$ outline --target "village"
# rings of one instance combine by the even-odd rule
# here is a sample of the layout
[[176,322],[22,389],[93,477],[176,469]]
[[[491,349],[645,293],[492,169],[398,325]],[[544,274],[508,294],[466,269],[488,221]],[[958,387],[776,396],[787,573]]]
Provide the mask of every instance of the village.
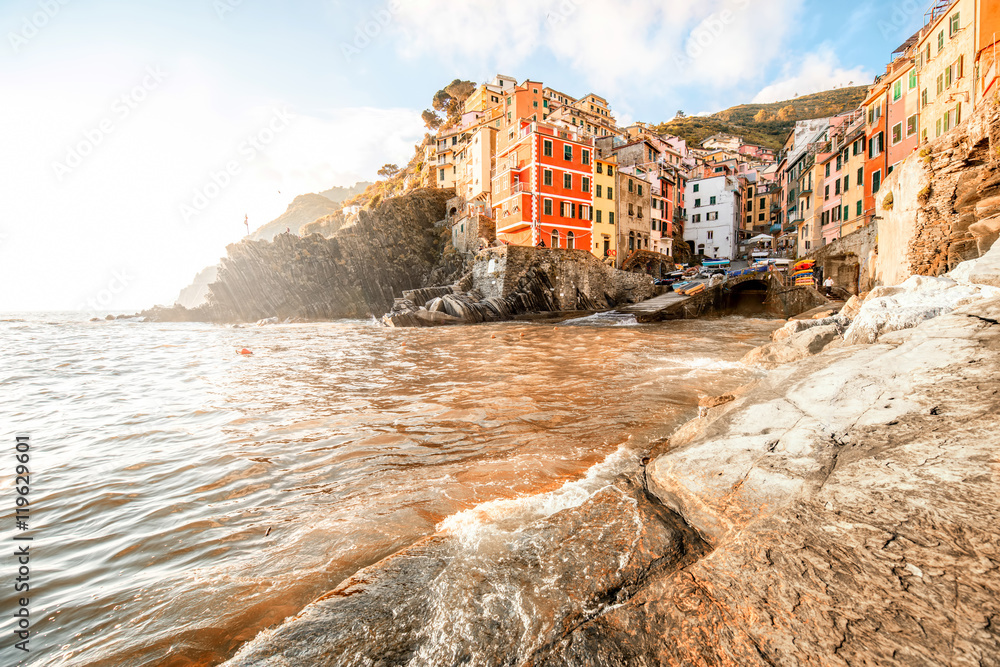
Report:
[[879,219],[878,197],[882,183],[907,156],[920,149],[922,144],[948,133],[995,91],[997,74],[995,34],[1000,30],[1000,6],[976,0],[938,0],[926,11],[923,27],[893,51],[885,72],[876,78],[859,108],[828,117],[797,121],[779,150],[753,144],[731,134],[716,134],[693,146],[642,121],[621,127],[605,98],[592,92],[577,98],[531,79],[520,82],[502,74],[481,85],[466,99],[459,119],[444,126],[424,144],[425,186],[456,190],[448,206],[453,245],[462,253],[472,253],[488,244],[587,250],[614,268],[639,271],[664,263],[791,260],[806,257]]

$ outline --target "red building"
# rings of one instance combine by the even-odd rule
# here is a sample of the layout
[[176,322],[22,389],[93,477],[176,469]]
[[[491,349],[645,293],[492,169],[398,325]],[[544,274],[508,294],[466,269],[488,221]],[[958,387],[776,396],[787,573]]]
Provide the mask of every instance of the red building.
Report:
[[542,245],[549,247],[589,249],[591,245],[592,163],[594,156],[593,140],[581,138],[575,130],[524,119],[507,127],[498,138],[496,165],[492,175],[493,209],[498,239],[514,245]]

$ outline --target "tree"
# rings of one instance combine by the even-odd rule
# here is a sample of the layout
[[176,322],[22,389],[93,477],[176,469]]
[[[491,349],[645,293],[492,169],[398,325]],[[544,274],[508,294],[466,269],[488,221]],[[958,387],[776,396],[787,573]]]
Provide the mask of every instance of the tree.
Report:
[[[464,102],[477,90],[474,82],[455,79],[442,89],[436,92],[432,99],[432,108],[445,114],[448,123],[456,122],[463,112]],[[425,124],[428,121],[425,116]]]
[[683,110],[678,110],[675,117],[678,118],[685,118],[686,116],[685,112],[681,111]]
[[429,109],[422,112],[422,119],[424,122],[426,127],[431,130],[437,130],[442,125],[443,121],[434,111]]
[[399,168],[396,164],[386,163],[378,170],[377,174],[384,178],[391,178],[399,172]]

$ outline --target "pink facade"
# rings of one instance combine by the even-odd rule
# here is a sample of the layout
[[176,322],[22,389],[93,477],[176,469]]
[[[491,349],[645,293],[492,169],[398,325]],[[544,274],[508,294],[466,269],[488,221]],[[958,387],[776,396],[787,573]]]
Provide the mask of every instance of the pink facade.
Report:
[[903,160],[918,147],[919,141],[918,127],[919,97],[916,70],[912,67],[902,67],[890,74],[887,88],[886,147],[888,164],[890,169]]

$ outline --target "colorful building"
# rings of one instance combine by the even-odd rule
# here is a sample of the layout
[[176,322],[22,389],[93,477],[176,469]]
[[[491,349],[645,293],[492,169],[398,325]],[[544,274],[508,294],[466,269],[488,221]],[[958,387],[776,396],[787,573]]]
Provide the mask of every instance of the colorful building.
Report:
[[919,133],[922,139],[935,139],[959,124],[964,117],[970,113],[974,97],[974,79],[972,68],[976,54],[977,32],[975,26],[976,10],[980,0],[954,0],[950,2],[936,2],[925,16],[925,25],[920,33],[916,49],[921,101]]
[[616,223],[617,206],[616,201],[616,173],[617,164],[616,159],[613,155],[605,158],[596,157],[594,161],[594,169],[593,218],[592,225],[593,253],[601,259],[616,258],[618,254],[618,235]]
[[496,166],[492,173],[493,211],[498,239],[516,245],[543,245],[550,247],[591,249],[591,211],[593,200],[594,149],[591,140],[585,140],[575,131],[544,123],[523,120],[500,131],[497,143]]
[[619,268],[634,250],[651,250],[650,212],[652,195],[650,185],[645,176],[645,172],[635,167],[623,167],[619,165],[616,171],[616,199],[617,209],[616,222],[618,229],[618,244],[619,250],[617,261]]

